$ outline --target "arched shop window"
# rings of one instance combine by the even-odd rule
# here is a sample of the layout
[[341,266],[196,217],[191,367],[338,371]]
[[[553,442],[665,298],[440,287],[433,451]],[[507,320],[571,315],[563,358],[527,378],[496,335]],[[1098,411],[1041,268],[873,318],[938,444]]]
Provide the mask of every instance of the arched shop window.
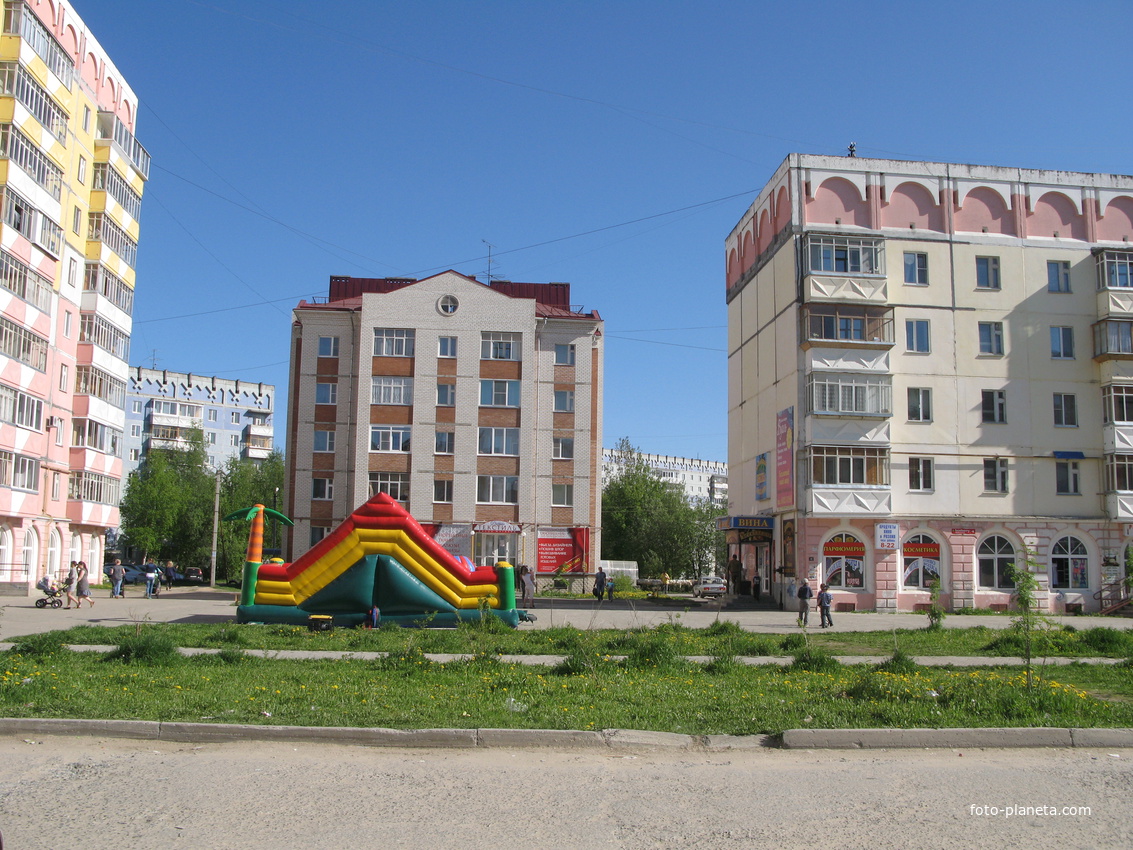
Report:
[[833,536],[823,547],[825,582],[831,587],[857,590],[864,588],[864,571],[865,545],[853,535],[844,533]]
[[979,587],[990,588],[1009,589],[1015,587],[1010,575],[1015,563],[1015,551],[1010,541],[1001,536],[993,535],[984,540],[979,546],[977,554],[979,569]]
[[906,541],[902,549],[903,563],[903,586],[907,588],[930,588],[933,583],[940,580],[940,544],[928,535],[918,534],[911,537]]
[[1088,554],[1085,546],[1077,537],[1067,536],[1058,540],[1052,549],[1050,578],[1051,587],[1065,589],[1087,588],[1089,584],[1088,577]]

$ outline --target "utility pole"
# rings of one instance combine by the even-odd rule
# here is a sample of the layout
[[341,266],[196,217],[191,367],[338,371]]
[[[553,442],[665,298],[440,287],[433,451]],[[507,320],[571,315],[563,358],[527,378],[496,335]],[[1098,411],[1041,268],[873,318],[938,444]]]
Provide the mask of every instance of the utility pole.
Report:
[[217,551],[217,545],[219,521],[219,510],[221,479],[221,471],[217,470],[216,474],[213,521],[211,541],[210,568],[210,587],[215,589],[216,583]]

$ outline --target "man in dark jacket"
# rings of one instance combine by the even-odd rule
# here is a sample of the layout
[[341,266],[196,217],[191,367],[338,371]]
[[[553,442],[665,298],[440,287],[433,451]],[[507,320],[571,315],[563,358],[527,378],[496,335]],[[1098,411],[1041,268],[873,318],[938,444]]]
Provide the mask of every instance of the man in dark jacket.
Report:
[[799,614],[798,623],[800,627],[805,627],[808,623],[809,603],[814,594],[806,579],[802,579],[797,590],[797,595],[799,606]]

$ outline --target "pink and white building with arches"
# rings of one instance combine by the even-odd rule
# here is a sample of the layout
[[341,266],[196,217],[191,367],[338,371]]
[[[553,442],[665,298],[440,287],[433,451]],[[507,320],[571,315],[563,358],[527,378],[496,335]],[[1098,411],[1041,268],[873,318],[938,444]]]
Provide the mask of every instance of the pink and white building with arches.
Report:
[[936,581],[946,608],[1000,608],[1011,603],[1011,568],[1027,566],[1038,575],[1041,605],[1053,612],[1099,612],[1130,604],[1121,584],[1133,533],[1133,176],[792,154],[782,163],[725,241],[729,368],[729,540],[732,550],[760,572],[766,590],[782,600],[792,579],[830,583],[837,609],[923,611]]
[[0,592],[28,593],[40,575],[65,573],[70,560],[84,560],[100,575],[107,531],[117,526],[122,472],[122,440],[141,200],[150,157],[134,136],[139,101],[71,4],[62,0],[3,0],[3,34],[0,40]]

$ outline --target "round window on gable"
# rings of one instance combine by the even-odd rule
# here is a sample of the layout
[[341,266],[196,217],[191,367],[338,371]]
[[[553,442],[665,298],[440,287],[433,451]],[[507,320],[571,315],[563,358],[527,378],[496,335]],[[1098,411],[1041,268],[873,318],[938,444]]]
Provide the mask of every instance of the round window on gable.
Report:
[[454,296],[450,295],[445,295],[440,298],[437,303],[437,310],[443,315],[451,315],[455,313],[459,305],[458,299]]

